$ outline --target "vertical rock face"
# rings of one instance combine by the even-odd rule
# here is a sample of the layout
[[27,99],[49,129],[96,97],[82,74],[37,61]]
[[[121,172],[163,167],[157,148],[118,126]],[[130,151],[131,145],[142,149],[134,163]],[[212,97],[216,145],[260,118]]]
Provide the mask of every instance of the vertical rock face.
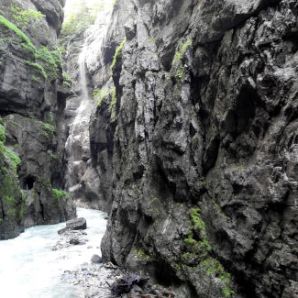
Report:
[[[21,161],[18,165],[14,175],[8,174],[14,181],[9,192],[11,203],[16,206],[22,205],[22,212],[16,211],[18,215],[17,224],[29,226],[35,224],[53,223],[67,219],[75,215],[75,211],[71,202],[56,195],[54,191],[63,187],[62,143],[64,143],[63,112],[66,101],[57,93],[57,81],[60,76],[60,66],[57,44],[57,34],[60,29],[63,18],[62,1],[38,1],[13,1],[3,0],[0,5],[0,114],[3,120],[6,131],[6,139],[2,146],[11,150],[20,157]],[[1,233],[6,230],[0,225],[0,239],[15,236],[18,232]],[[4,210],[0,216],[4,224],[9,216]],[[0,203],[5,204],[5,195],[2,191],[0,195]],[[0,188],[4,186],[4,181],[0,179]],[[5,169],[5,165],[1,164],[1,171]],[[6,163],[10,161],[6,159]]]
[[91,147],[93,162],[100,174],[103,199],[113,202],[107,231],[102,245],[104,259],[136,269],[142,265],[158,279],[166,284],[180,285],[178,291],[181,297],[233,297],[235,292],[237,297],[297,297],[297,278],[297,182],[297,125],[298,85],[297,81],[298,51],[298,5],[296,0],[267,1],[201,0],[136,1],[118,0],[115,6],[111,24],[102,50],[104,61],[93,72],[93,82],[110,89],[111,81],[105,76],[113,59],[113,83],[116,89],[116,95],[107,95],[98,107],[91,128]]

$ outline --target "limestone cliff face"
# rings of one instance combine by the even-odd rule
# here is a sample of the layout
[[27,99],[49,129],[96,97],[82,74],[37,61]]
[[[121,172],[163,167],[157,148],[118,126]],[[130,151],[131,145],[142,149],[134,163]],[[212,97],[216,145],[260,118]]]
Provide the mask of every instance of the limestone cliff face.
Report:
[[[55,191],[63,187],[63,173],[62,156],[64,144],[64,130],[63,126],[65,99],[58,91],[58,82],[61,76],[57,45],[57,34],[60,30],[63,19],[63,1],[53,0],[49,1],[35,0],[30,1],[2,0],[0,6],[0,112],[6,131],[6,137],[3,146],[10,149],[20,157],[21,161],[15,172],[13,186],[5,184],[5,180],[0,179],[0,204],[7,205],[8,196],[18,215],[18,226],[59,222],[73,216],[75,212],[71,202],[67,202],[63,197],[63,193]],[[18,233],[7,233],[7,229],[0,224],[0,239],[14,236]],[[2,206],[1,222],[15,221]],[[18,213],[22,204],[22,214]],[[5,169],[1,162],[1,171]]]
[[[207,0],[195,1],[191,0],[141,1],[118,0],[115,6],[111,24],[102,50],[102,63],[90,72],[95,87],[116,88],[116,94],[107,95],[99,104],[91,126],[91,148],[94,166],[100,175],[102,196],[112,204],[107,232],[102,243],[103,256],[107,260],[136,269],[141,265],[161,282],[177,285],[180,297],[279,297],[288,298],[297,296],[297,204],[298,190],[297,127],[298,5],[296,0],[265,1]],[[108,76],[114,55],[112,82]]]

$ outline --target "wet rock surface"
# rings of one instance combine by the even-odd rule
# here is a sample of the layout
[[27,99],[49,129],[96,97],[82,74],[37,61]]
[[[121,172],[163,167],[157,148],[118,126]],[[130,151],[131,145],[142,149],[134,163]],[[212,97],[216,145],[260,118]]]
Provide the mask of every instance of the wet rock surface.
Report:
[[66,228],[70,229],[71,230],[83,230],[87,228],[87,223],[85,218],[75,218],[77,219],[73,219],[66,222]]
[[[3,119],[6,130],[6,141],[5,146],[20,157],[21,161],[14,174],[18,190],[14,192],[12,184],[7,186],[12,205],[16,205],[14,219],[16,229],[0,228],[0,239],[3,230],[7,230],[4,238],[17,236],[23,225],[27,227],[37,224],[53,224],[75,217],[75,210],[71,200],[58,200],[53,194],[53,188],[63,188],[63,167],[62,159],[65,140],[63,119],[65,101],[58,95],[58,82],[61,78],[61,70],[58,65],[43,65],[50,62],[49,56],[45,60],[44,55],[50,55],[57,49],[57,38],[63,19],[63,1],[58,0],[44,1],[29,1],[2,0],[0,4],[1,17],[5,18],[0,25],[0,115]],[[5,212],[1,216],[0,227],[8,216]],[[6,195],[2,194],[0,198],[0,204],[3,204]],[[23,17],[30,12],[33,16],[32,10],[36,17]],[[38,55],[42,57],[43,61],[36,61]],[[0,187],[5,186],[1,178]],[[19,194],[21,190],[23,194],[21,199]],[[9,28],[8,22],[13,23]]]
[[[135,270],[146,271],[165,284],[172,285],[181,297],[295,297],[297,282],[297,146],[296,138],[297,116],[297,30],[298,3],[291,0],[269,1],[175,1],[120,1],[115,7],[111,24],[103,47],[99,50],[104,58],[96,71],[90,69],[93,86],[116,87],[116,103],[113,111],[110,106],[111,98],[107,97],[94,114],[90,132],[92,162],[101,178],[101,194],[105,200],[113,203],[106,234],[102,243],[103,258]],[[113,66],[112,81],[105,75],[116,49],[126,39],[121,53]]]

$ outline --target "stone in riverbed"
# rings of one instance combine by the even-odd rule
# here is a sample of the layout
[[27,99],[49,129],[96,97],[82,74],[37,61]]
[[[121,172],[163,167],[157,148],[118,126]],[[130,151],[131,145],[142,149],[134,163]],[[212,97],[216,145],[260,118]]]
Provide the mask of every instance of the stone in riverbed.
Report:
[[97,255],[93,255],[91,259],[91,263],[96,264],[98,264],[102,263],[102,258],[101,257]]
[[70,230],[83,230],[87,228],[87,226],[86,219],[84,218],[75,218],[77,219],[73,219],[66,222],[66,228],[68,228]]
[[58,234],[60,235],[65,233],[66,232],[72,230],[83,230],[87,228],[87,226],[86,219],[84,218],[75,218],[77,219],[73,219],[66,222],[66,227],[59,230],[58,229]]
[[81,242],[79,238],[73,237],[75,238],[71,238],[69,241],[70,244],[75,245],[83,244],[85,243]]

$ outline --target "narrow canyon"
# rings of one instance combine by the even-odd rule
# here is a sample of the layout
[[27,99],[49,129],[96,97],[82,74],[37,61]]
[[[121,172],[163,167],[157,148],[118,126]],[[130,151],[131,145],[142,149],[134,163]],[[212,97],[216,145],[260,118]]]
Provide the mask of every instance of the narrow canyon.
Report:
[[6,298],[78,298],[89,297],[164,298],[298,298],[298,0],[0,0],[0,296]]

